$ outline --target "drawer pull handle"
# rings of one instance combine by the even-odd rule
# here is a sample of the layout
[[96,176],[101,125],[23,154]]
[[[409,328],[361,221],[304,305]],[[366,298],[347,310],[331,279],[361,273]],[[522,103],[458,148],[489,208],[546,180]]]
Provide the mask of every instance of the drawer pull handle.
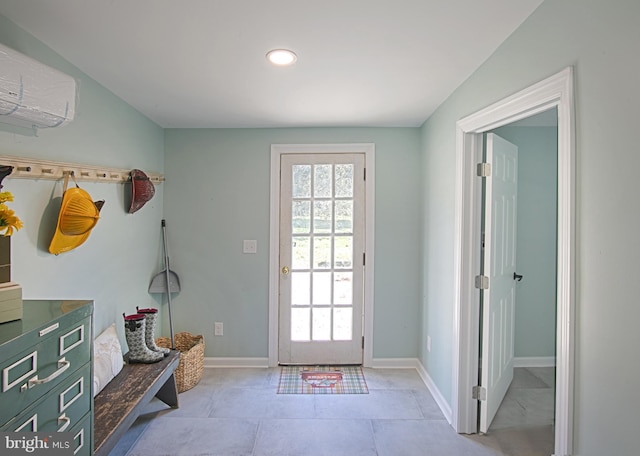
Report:
[[71,363],[64,358],[63,358],[58,361],[58,370],[57,370],[47,377],[39,380],[37,376],[29,380],[29,389],[37,385],[47,383],[53,380],[59,376],[64,372],[70,367]]
[[63,421],[66,423],[60,428],[59,428],[57,432],[64,432],[69,426],[71,422],[71,419],[64,414],[58,418],[58,422],[59,424],[62,420]]

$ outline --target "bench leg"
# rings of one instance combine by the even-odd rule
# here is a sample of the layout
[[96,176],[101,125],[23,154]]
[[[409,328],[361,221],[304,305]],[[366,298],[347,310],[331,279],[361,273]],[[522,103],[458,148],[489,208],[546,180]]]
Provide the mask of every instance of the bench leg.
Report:
[[174,374],[172,374],[163,385],[155,396],[166,404],[173,408],[179,408],[178,399],[178,392]]

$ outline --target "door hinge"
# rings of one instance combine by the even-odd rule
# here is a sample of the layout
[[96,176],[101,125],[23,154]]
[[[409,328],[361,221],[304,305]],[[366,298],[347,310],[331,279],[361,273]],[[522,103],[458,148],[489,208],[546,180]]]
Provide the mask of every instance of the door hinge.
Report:
[[487,391],[485,387],[479,386],[474,386],[472,389],[472,399],[480,401],[486,401]]
[[478,163],[477,166],[477,176],[480,177],[487,177],[491,176],[491,164],[489,163]]
[[367,253],[363,252],[363,256],[362,265],[365,266],[366,266],[366,254]]
[[363,171],[363,178],[366,182],[366,168],[364,168]]
[[489,276],[479,275],[475,277],[475,288],[482,289],[488,289],[489,287]]
[[366,348],[365,347],[365,338],[366,337],[362,336],[362,349]]

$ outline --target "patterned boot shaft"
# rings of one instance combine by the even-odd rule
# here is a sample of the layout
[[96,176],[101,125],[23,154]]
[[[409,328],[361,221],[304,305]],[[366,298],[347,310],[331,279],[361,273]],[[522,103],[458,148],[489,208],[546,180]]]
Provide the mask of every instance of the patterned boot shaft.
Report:
[[[151,350],[155,352],[159,352],[166,356],[170,353],[170,349],[157,346],[155,342],[155,328],[157,323],[157,319],[158,315],[156,309],[139,309],[136,307],[139,313],[145,315],[145,340],[147,347]],[[155,312],[150,312],[147,310],[152,310]]]
[[137,314],[135,315],[125,316],[125,335],[129,351],[129,363],[154,363],[164,359],[164,354],[150,350],[147,346],[145,340],[145,315]]

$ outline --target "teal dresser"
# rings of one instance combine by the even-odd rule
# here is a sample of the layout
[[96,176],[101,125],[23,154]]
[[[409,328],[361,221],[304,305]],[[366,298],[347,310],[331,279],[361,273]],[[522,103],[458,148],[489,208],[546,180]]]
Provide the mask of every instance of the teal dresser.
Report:
[[92,317],[94,304],[90,301],[24,300],[23,319],[0,324],[0,432],[71,432],[74,438],[75,455],[91,455],[93,446],[92,437],[93,412]]

